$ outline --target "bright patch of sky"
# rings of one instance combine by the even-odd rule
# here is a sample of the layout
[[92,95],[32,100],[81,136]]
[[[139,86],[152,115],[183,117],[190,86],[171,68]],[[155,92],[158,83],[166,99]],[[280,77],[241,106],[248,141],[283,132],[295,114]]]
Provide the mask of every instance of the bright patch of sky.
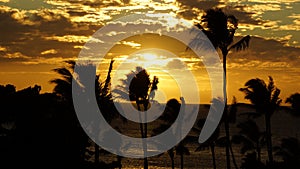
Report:
[[45,0],[0,0],[0,5],[3,5],[8,6],[12,8],[17,8],[23,10],[34,10],[44,8],[52,8],[52,5],[48,4]]

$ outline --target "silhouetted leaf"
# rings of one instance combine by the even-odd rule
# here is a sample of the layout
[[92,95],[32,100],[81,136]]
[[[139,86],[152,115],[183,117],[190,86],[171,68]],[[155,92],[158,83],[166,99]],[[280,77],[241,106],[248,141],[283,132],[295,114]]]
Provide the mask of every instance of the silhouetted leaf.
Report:
[[230,47],[229,48],[228,50],[235,49],[237,51],[245,50],[245,49],[249,47],[249,42],[251,38],[248,34],[247,36],[244,37],[239,41]]

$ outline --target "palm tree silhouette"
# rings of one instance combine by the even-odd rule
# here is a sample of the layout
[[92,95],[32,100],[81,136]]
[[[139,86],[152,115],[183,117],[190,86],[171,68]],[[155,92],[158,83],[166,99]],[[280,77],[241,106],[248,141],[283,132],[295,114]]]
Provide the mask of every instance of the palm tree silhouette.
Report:
[[[122,85],[118,85],[116,89],[115,88],[113,92],[119,95],[117,97],[125,99],[128,99],[127,95],[128,97],[129,95],[129,101],[134,101],[137,107],[138,111],[142,111],[146,112],[148,108],[150,101],[150,94],[154,92],[157,88],[157,84],[159,83],[158,79],[155,75],[152,81],[150,80],[150,76],[146,70],[147,69],[145,69],[141,67],[136,67],[136,70],[129,73],[126,78],[121,80],[122,81]],[[141,136],[142,138],[146,138],[148,134],[147,133],[147,123],[142,124],[141,122],[140,124],[140,128]],[[145,156],[144,161],[144,169],[148,169],[148,160]],[[147,150],[147,145],[143,140],[143,150],[145,155]],[[144,118],[147,122],[147,115],[148,114],[144,113]],[[140,121],[142,121],[142,117],[139,113],[139,117]]]
[[[100,79],[100,75],[96,75],[95,86],[97,102],[99,106],[99,108],[103,116],[108,123],[111,124],[113,119],[120,117],[119,114],[114,106],[114,105],[111,92],[111,74],[113,67],[114,60],[111,60],[106,78],[104,82],[101,82]],[[98,144],[94,143],[95,151],[95,163],[99,163],[100,151],[100,146],[99,148]]]
[[270,75],[269,78],[269,83],[267,84],[262,80],[258,78],[250,80],[245,83],[245,88],[240,88],[239,90],[245,94],[245,99],[250,100],[250,102],[254,105],[257,112],[258,113],[265,116],[266,134],[267,147],[269,164],[271,167],[273,164],[272,141],[271,122],[271,117],[272,115],[279,106],[282,100],[279,97],[280,93],[279,89],[275,87],[273,79]]
[[238,144],[242,144],[241,150],[240,150],[242,154],[245,154],[247,152],[253,152],[256,154],[258,163],[261,163],[261,147],[265,145],[266,143],[265,136],[266,136],[265,132],[260,131],[259,127],[257,126],[256,122],[251,119],[249,119],[245,121],[238,124],[237,126],[240,130],[238,134],[233,136],[232,141],[234,143]]
[[[226,141],[227,138],[223,136],[220,137],[220,123],[219,125],[211,136],[207,141],[202,144],[200,144],[196,151],[200,151],[210,148],[211,150],[213,165],[214,169],[216,168],[215,149],[216,146],[221,147],[225,147],[227,146]],[[237,106],[236,98],[234,96],[233,99],[231,106],[229,107],[229,111],[228,116],[229,120],[228,123],[235,123],[236,120]],[[211,106],[213,111],[216,113],[218,112],[218,105],[222,104],[223,102],[219,98],[215,98],[212,100],[212,104]],[[201,128],[202,128],[206,120],[207,119],[199,119],[197,123],[197,127],[194,127],[193,130],[199,133],[201,132]],[[233,151],[232,147],[230,145],[230,149],[234,166],[236,167],[234,168],[238,168]],[[224,121],[224,113],[223,116],[222,121]]]
[[74,61],[68,60],[70,61],[65,61],[66,65],[67,66],[53,69],[53,71],[60,75],[62,77],[51,80],[50,83],[56,84],[53,90],[53,92],[59,96],[60,96],[63,101],[71,101],[72,99],[72,81],[74,78],[73,76],[75,64],[76,64],[75,61]]
[[[200,23],[196,24],[196,25],[209,39],[213,45],[216,49],[220,49],[223,57],[223,70],[224,68],[223,87],[224,103],[225,107],[224,109],[225,119],[224,117],[226,135],[227,143],[226,149],[226,153],[227,169],[230,169],[230,139],[229,124],[227,114],[228,113],[227,106],[227,79],[226,62],[229,51],[234,50],[238,51],[246,49],[249,46],[250,36],[248,35],[244,37],[236,43],[233,43],[235,32],[238,28],[238,19],[231,15],[227,15],[219,8],[207,9],[204,14],[201,18]],[[189,45],[195,46],[200,45],[196,37]]]
[[[54,90],[53,90],[56,95],[60,97],[61,101],[68,107],[68,117],[72,117],[73,124],[74,122],[79,131],[83,132],[81,126],[78,121],[75,112],[73,105],[72,96],[72,82],[81,87],[77,88],[84,90],[84,85],[86,85],[82,83],[76,79],[80,79],[74,71],[75,66],[75,61],[66,61],[66,66],[58,68],[52,69],[62,77],[51,80],[50,82],[55,84]],[[100,82],[100,76],[96,74],[95,81],[95,92],[97,103],[102,114],[108,123],[111,123],[113,119],[119,115],[113,105],[112,97],[110,89],[111,75],[113,63],[115,61],[111,60],[107,76],[105,82]],[[99,147],[95,142],[94,145],[95,150],[94,155],[95,163],[99,165],[99,158],[100,154]],[[93,70],[94,66],[90,63],[84,65],[76,65],[80,69],[88,69]],[[85,146],[83,151],[82,149],[81,151],[83,159],[84,157]],[[78,132],[77,130],[73,132]]]
[[[158,127],[153,129],[152,131],[153,135],[156,135],[161,133],[168,129],[175,121],[177,118],[180,110],[181,104],[177,99],[174,98],[167,101],[166,107],[162,116],[158,119],[162,121],[162,122]],[[171,160],[171,163],[172,169],[176,168],[175,167],[174,159],[175,157],[175,153],[180,156],[180,168],[183,169],[184,165],[184,155],[190,155],[189,149],[186,146],[189,142],[198,140],[197,139],[197,138],[186,136],[184,139],[175,146],[168,150],[167,152]],[[185,104],[183,98],[181,97],[182,104]]]

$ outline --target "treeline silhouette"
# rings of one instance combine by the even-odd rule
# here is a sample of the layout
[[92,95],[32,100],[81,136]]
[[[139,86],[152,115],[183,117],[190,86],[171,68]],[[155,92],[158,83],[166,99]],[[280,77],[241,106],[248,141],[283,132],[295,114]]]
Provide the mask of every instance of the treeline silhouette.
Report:
[[60,97],[53,93],[40,94],[41,87],[36,85],[19,91],[15,91],[15,87],[12,85],[1,86],[0,100],[1,104],[0,116],[1,122],[1,141],[1,152],[0,150],[1,168],[17,168],[17,166],[25,166],[31,168],[52,168],[78,166],[85,150],[87,138],[78,123],[77,120],[76,114],[71,110],[72,108],[60,101]]
[[[53,93],[40,93],[42,87],[37,85],[17,91],[15,86],[10,84],[4,85],[0,85],[0,101],[1,105],[0,114],[0,135],[1,149],[0,153],[1,163],[1,168],[16,168],[20,165],[32,168],[69,168],[73,167],[92,168],[121,168],[121,157],[116,156],[116,161],[108,162],[100,161],[100,154],[105,154],[97,144],[90,140],[83,130],[79,123],[74,110],[72,102],[72,94],[67,92],[71,92],[71,85],[73,78],[73,70],[75,62],[67,61],[65,67],[54,69],[62,77],[50,81],[56,84]],[[272,167],[269,164],[269,160],[265,163],[261,157],[261,153],[267,144],[268,138],[272,134],[267,127],[261,127],[256,124],[256,117],[269,115],[265,119],[270,120],[271,116],[279,107],[281,100],[279,97],[280,90],[276,88],[273,79],[270,77],[268,85],[261,79],[252,79],[245,83],[245,87],[239,90],[245,93],[245,98],[251,101],[256,111],[243,114],[247,116],[246,120],[236,124],[237,108],[237,103],[235,99],[229,107],[229,112],[228,116],[231,124],[236,125],[239,129],[239,133],[233,133],[230,137],[230,142],[239,148],[244,156],[243,161],[239,162],[238,168],[291,168],[299,164],[299,141],[295,138],[283,138],[281,145],[273,146],[266,150],[271,151],[272,155],[280,156],[283,161],[273,161]],[[184,155],[189,155],[191,151],[200,151],[210,148],[212,156],[212,166],[216,169],[215,147],[226,147],[226,136],[220,135],[220,128],[219,126],[209,140],[194,150],[189,150],[187,145],[191,143],[197,143],[197,136],[187,136],[183,141],[167,152],[172,162],[172,169],[175,165],[174,158],[177,153],[180,156],[181,168],[184,168]],[[98,103],[102,113],[109,123],[116,118],[120,118],[113,104],[110,88],[110,74],[112,70],[113,61],[111,61],[106,81],[100,82],[98,74],[95,78],[96,90]],[[162,116],[157,119],[161,122],[147,135],[141,137],[148,137],[151,135],[156,135],[166,130],[176,119],[181,105],[180,101],[176,99],[172,99],[168,101],[167,106]],[[291,104],[289,111],[296,118],[299,114],[300,93],[294,93],[285,102]],[[204,123],[205,119],[200,119],[193,130],[199,133]],[[142,71],[145,76],[140,79],[135,80],[142,84],[146,77],[150,78],[148,72]],[[154,82],[158,84],[158,79],[156,76]],[[235,161],[233,150],[231,156]],[[94,161],[86,161],[92,157]],[[145,101],[139,100],[143,105]],[[92,151],[87,148],[94,147]],[[146,83],[151,83],[148,78]],[[223,124],[225,116],[220,124]],[[146,85],[150,89],[151,85]],[[64,83],[69,80],[70,83]],[[144,126],[142,130],[146,130]],[[58,90],[62,88],[65,90]]]
[[[49,81],[56,84],[52,93],[40,93],[42,87],[37,85],[17,91],[15,86],[10,84],[0,86],[0,152],[1,168],[18,168],[20,165],[26,168],[88,168],[92,167],[109,168],[119,166],[121,162],[115,162],[108,164],[97,160],[92,164],[85,160],[89,156],[96,156],[96,159],[99,159],[99,151],[89,151],[86,149],[92,145],[96,146],[88,137],[82,128],[77,118],[72,101],[72,81],[74,77],[73,71],[75,63],[74,61],[67,61],[65,67],[53,69],[62,77]],[[111,106],[110,95],[105,89],[104,83],[99,83],[99,76],[95,77],[96,85],[97,99],[104,116],[108,121],[113,118],[113,109],[107,106]],[[108,109],[110,113],[105,113]]]

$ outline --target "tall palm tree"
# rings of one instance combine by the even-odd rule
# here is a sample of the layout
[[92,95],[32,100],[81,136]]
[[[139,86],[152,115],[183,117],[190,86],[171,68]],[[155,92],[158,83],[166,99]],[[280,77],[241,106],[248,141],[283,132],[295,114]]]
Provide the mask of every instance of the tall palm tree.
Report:
[[266,138],[267,144],[268,155],[269,165],[272,166],[273,164],[272,142],[271,121],[271,117],[272,115],[279,106],[282,100],[279,97],[280,93],[279,89],[275,87],[273,79],[270,75],[269,77],[269,83],[267,84],[262,80],[258,78],[247,81],[244,88],[240,88],[239,90],[245,94],[245,99],[250,100],[250,102],[254,105],[256,110],[259,114],[263,114],[265,117]]
[[[112,120],[118,116],[118,114],[115,108],[113,103],[112,96],[110,89],[111,85],[111,74],[113,67],[114,60],[111,60],[106,78],[104,82],[101,82],[100,79],[100,75],[96,75],[95,84],[95,86],[97,101],[98,104],[102,114],[108,123],[111,124]],[[100,151],[98,144],[94,143],[95,153],[95,163],[99,163]]]
[[[230,139],[229,124],[227,114],[228,112],[227,107],[227,77],[226,62],[228,53],[233,50],[240,51],[245,49],[249,46],[250,36],[248,35],[244,37],[237,42],[233,43],[235,32],[238,28],[238,19],[232,15],[228,15],[223,12],[220,8],[207,9],[204,14],[201,18],[200,23],[196,24],[196,25],[209,39],[215,48],[220,50],[222,54],[223,58],[223,70],[224,68],[223,87],[224,102],[225,108],[224,107],[225,120],[224,118],[227,144],[226,149],[227,169],[230,169]],[[198,38],[195,38],[189,45],[197,45]]]
[[[146,70],[147,69],[145,69],[141,67],[136,67],[136,70],[129,73],[126,78],[121,80],[123,84],[118,86],[113,92],[119,95],[120,96],[116,96],[120,98],[126,99],[129,94],[129,101],[134,101],[136,104],[138,111],[142,111],[146,112],[148,108],[150,99],[150,93],[155,91],[157,89],[157,85],[159,82],[157,77],[155,75],[152,81],[150,80],[150,76]],[[147,123],[142,124],[141,122],[140,125],[140,129],[142,139],[147,137]],[[148,160],[145,156],[144,161],[144,169],[148,169]],[[144,141],[143,143],[144,153],[146,153],[147,149],[147,145]],[[147,114],[145,112],[144,116],[145,120],[147,118]],[[142,118],[139,113],[139,118],[142,122]]]

